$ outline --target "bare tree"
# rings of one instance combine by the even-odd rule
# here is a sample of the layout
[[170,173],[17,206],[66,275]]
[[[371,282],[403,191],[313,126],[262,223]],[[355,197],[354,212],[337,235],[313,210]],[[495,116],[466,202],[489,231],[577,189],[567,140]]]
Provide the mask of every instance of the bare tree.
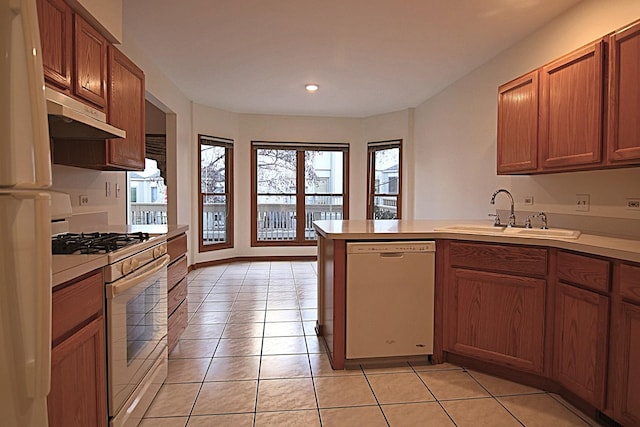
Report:
[[[259,193],[280,193],[291,194],[296,192],[297,162],[298,151],[294,149],[269,149],[259,148],[257,152],[258,173],[257,178],[257,187]],[[315,185],[318,179],[315,170],[313,161],[318,152],[312,151],[305,151],[305,177],[307,182]]]

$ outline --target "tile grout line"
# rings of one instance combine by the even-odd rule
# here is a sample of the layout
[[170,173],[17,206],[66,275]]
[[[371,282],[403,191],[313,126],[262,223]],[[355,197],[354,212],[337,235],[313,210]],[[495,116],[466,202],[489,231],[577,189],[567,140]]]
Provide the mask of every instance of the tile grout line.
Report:
[[453,425],[457,427],[457,423],[455,421],[449,413],[444,407],[433,391],[431,389],[426,382],[419,373],[419,372],[414,369],[416,368],[412,366],[412,368],[417,375],[419,379],[424,385],[431,394],[435,400],[435,401],[441,409],[446,415],[449,419]]
[[[262,322],[262,332],[260,354],[256,384],[256,390],[252,426],[255,427],[257,419],[257,412],[260,384],[262,366],[262,362],[264,346],[264,336],[266,328],[266,321],[267,305],[265,301],[265,313],[264,322]],[[267,285],[267,295],[268,297],[268,292],[271,274],[271,269],[272,265],[269,262],[269,271]],[[246,274],[243,280],[243,284],[246,279]],[[248,267],[250,268],[251,263]]]
[[472,375],[473,374],[466,369],[468,368],[463,367],[464,372],[465,372],[483,389],[490,395],[492,399],[496,401],[501,407],[519,423],[524,427],[526,427],[524,423],[514,414],[499,400],[498,400],[496,396],[481,383],[476,377]]
[[[220,340],[224,329],[224,327],[220,337],[217,342],[211,354],[209,366],[208,366],[201,383],[195,398],[188,415],[186,422],[185,427],[188,425],[191,418],[193,414],[193,411],[197,402],[203,387],[209,370],[213,361],[213,358],[216,352],[219,345],[220,345]],[[225,269],[223,272],[216,280],[213,285],[211,289],[207,294],[207,296],[212,292],[215,287],[218,280],[224,273]],[[194,315],[196,314],[204,301],[204,299],[193,314]]]
[[388,419],[382,408],[382,406],[379,400],[367,375],[366,370],[362,367],[364,366],[360,365],[361,372],[362,372],[372,394],[380,411],[381,412],[384,419],[388,426],[390,427],[390,424]]

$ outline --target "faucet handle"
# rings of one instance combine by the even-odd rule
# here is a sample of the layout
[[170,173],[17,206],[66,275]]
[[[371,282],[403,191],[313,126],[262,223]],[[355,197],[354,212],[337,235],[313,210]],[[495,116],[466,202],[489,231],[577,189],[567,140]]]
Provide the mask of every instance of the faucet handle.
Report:
[[489,213],[488,216],[491,217],[495,217],[494,224],[494,226],[500,226],[501,224],[499,215],[497,213],[493,214]]
[[541,218],[542,226],[541,224],[541,229],[548,229],[547,221],[547,217],[545,213],[543,212],[541,212],[536,215]]
[[528,229],[532,228],[531,219],[538,215],[530,215],[526,218],[525,222],[524,227]]

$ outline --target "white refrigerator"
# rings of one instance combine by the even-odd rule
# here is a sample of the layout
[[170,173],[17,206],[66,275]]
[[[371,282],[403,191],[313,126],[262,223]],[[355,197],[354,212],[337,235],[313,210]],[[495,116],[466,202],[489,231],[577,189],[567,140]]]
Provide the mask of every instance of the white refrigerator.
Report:
[[50,386],[51,308],[51,250],[50,197],[46,190],[51,186],[51,162],[39,32],[37,19],[36,0],[0,0],[0,425],[10,427],[40,427],[48,425],[46,399]]

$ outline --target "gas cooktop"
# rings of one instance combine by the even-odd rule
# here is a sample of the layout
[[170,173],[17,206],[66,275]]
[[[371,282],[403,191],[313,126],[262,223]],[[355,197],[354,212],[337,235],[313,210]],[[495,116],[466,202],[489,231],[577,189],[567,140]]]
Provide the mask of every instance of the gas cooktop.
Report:
[[113,252],[128,246],[143,242],[149,239],[149,234],[140,232],[128,233],[107,233],[96,232],[92,233],[69,233],[57,235],[52,237],[52,252],[54,255],[83,254],[103,254]]

